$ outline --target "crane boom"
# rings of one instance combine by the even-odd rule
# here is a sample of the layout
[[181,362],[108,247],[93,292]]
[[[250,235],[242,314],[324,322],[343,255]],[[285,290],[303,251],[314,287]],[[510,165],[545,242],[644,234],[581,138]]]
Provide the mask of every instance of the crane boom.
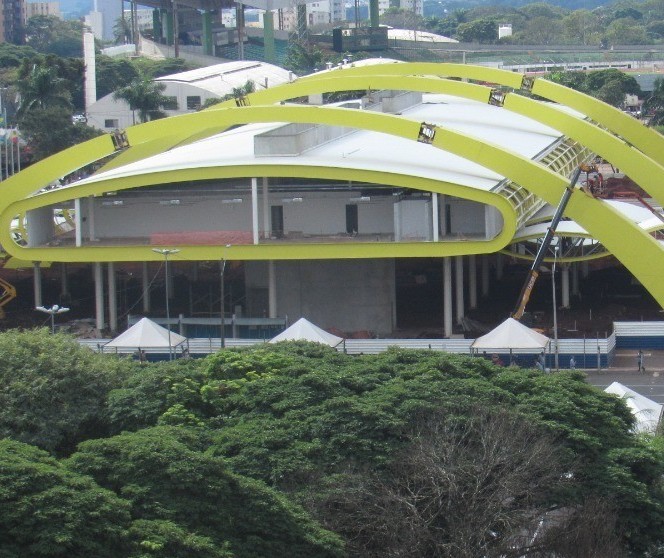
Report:
[[585,170],[586,165],[580,165],[575,171],[568,185],[565,190],[556,210],[542,242],[538,250],[523,286],[516,307],[510,316],[519,321],[523,316],[524,312],[539,274],[539,268],[551,243],[556,230],[575,187],[581,172]]

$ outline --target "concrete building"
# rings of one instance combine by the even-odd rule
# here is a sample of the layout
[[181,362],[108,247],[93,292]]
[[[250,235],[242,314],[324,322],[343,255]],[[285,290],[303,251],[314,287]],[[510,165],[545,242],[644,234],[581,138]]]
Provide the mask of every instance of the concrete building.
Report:
[[[664,139],[618,110],[552,82],[492,68],[449,64],[398,64],[385,59],[333,68],[210,110],[152,122],[99,138],[27,169],[0,200],[0,243],[17,261],[34,262],[35,305],[41,305],[42,261],[91,266],[94,279],[97,329],[118,330],[120,269],[141,278],[142,312],[151,312],[151,284],[159,265],[169,260],[175,305],[197,314],[195,290],[205,269],[218,283],[209,283],[209,293],[225,288],[218,262],[230,263],[234,291],[220,300],[226,314],[240,314],[256,320],[306,317],[323,328],[388,336],[404,326],[434,327],[446,338],[455,335],[468,310],[487,302],[492,283],[501,279],[507,257],[527,265],[551,221],[553,211],[567,187],[574,191],[546,261],[559,265],[561,306],[569,306],[592,260],[612,256],[620,260],[661,305],[664,301],[664,248],[656,238],[664,225],[647,207],[599,197],[588,189],[589,174],[570,186],[570,175],[600,152],[660,202],[664,200]],[[367,92],[339,103],[322,104],[325,92]],[[208,316],[219,315],[219,298],[207,306]],[[69,215],[69,227],[55,226],[55,216]],[[520,90],[534,93],[535,99],[519,94]]]
[[1,0],[0,13],[0,42],[8,42],[16,44],[23,44],[23,26],[26,20],[26,8],[24,0]]
[[[209,99],[217,99],[233,92],[233,88],[243,87],[248,81],[253,81],[257,90],[287,83],[291,77],[289,72],[281,68],[262,62],[244,61],[225,63],[162,77],[155,79],[166,86],[162,94],[172,101],[163,111],[169,116],[181,115],[197,111]],[[114,99],[112,93],[90,105],[86,113],[88,125],[106,131],[123,129],[137,123],[136,118],[125,101]]]
[[26,5],[26,16],[28,19],[35,16],[52,16],[61,18],[60,7],[60,2],[29,2]]

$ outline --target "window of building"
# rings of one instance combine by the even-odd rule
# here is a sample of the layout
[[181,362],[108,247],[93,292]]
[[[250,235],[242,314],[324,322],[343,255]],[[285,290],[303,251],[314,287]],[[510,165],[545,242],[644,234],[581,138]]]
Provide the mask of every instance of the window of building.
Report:
[[166,96],[163,105],[162,105],[165,110],[178,110],[178,104],[177,97],[173,96]]
[[110,128],[115,129],[119,128],[119,123],[118,119],[105,119],[104,122],[104,127],[106,128]]
[[199,96],[187,96],[186,100],[187,106],[187,110],[197,110],[201,108],[201,97]]

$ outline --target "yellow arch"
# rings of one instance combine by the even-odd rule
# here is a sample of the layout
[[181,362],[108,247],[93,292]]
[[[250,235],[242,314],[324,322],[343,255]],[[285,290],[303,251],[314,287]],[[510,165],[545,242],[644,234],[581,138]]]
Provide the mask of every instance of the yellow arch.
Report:
[[[597,238],[633,272],[660,303],[664,303],[664,287],[660,279],[664,271],[664,261],[660,244],[634,224],[625,219],[609,205],[576,191],[570,201],[567,214]],[[275,107],[248,107],[199,113],[173,119],[172,126],[180,126],[185,123],[195,126],[213,119],[218,126],[258,122],[296,122],[346,126],[386,133],[415,141],[420,131],[420,123],[400,117],[365,111],[333,108],[279,106]],[[567,179],[532,161],[502,148],[438,126],[432,145],[478,163],[526,187],[550,203],[556,204],[567,183]],[[7,247],[10,243],[9,226],[14,215],[20,212],[17,204],[5,208],[0,217],[0,241]],[[123,248],[140,259],[149,259],[150,247]],[[90,248],[76,248],[77,259],[85,261]],[[10,251],[31,253],[31,249],[21,249],[12,245]],[[155,127],[152,122],[141,126],[143,132]],[[368,248],[365,257],[376,257],[374,251]],[[277,253],[266,251],[266,257],[278,258]],[[107,249],[97,248],[104,253],[112,253]],[[192,255],[190,259],[198,259],[198,255]],[[50,255],[54,249],[46,249]],[[102,258],[107,261],[114,258]]]

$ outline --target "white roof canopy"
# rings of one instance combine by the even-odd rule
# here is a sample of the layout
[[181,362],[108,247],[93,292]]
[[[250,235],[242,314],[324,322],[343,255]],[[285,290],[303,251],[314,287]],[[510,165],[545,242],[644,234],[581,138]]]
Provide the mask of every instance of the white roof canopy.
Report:
[[170,337],[170,347],[176,347],[187,341],[187,338],[173,332],[170,332],[165,328],[152,321],[147,318],[142,319],[117,337],[105,345],[104,347],[147,349],[162,348],[169,349],[169,337]]
[[655,433],[659,422],[662,411],[662,406],[618,382],[613,382],[603,391],[617,396],[624,400],[627,405],[630,409],[636,420],[634,431],[639,432]]
[[542,350],[547,346],[550,340],[549,338],[529,328],[512,318],[509,318],[485,335],[477,338],[471,347],[475,349],[525,349]]
[[344,340],[343,339],[324,330],[313,324],[304,318],[300,318],[287,329],[270,340],[269,343],[276,343],[282,341],[293,341],[302,340],[315,342],[335,347]]

